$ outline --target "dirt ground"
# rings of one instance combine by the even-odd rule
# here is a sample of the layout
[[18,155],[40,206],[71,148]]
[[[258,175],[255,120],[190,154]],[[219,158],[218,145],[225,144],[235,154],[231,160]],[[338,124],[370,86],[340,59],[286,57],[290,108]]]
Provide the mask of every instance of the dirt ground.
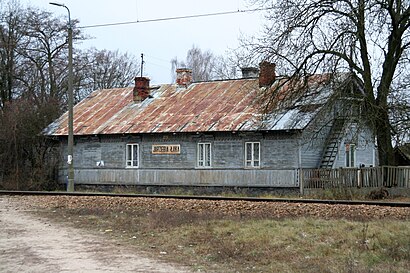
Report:
[[72,228],[35,216],[28,211],[21,208],[17,203],[17,197],[0,196],[0,272],[109,272],[144,272],[148,273],[159,272],[175,273],[180,272],[189,272],[188,269],[175,266],[149,258],[136,250],[116,242]]

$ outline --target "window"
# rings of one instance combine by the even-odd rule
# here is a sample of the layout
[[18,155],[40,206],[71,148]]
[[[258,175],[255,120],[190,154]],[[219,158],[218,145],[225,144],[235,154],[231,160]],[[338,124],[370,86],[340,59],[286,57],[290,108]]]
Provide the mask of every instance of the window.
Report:
[[345,148],[346,152],[345,158],[346,160],[346,167],[353,167],[355,166],[356,156],[356,145],[354,144],[346,144]]
[[260,143],[258,142],[246,142],[245,145],[245,167],[258,168],[260,167]]
[[137,144],[127,144],[126,149],[126,167],[130,167],[130,168],[134,167],[135,168],[139,166],[139,145]]
[[211,167],[211,143],[199,143],[198,146],[197,155],[198,163],[198,167]]

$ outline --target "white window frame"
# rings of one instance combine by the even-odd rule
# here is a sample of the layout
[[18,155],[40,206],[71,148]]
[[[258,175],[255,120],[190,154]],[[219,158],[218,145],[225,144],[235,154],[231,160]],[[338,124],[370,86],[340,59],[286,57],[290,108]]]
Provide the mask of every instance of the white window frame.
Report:
[[[126,145],[126,168],[139,168],[139,162],[140,164],[139,155],[139,144],[134,143],[130,143]],[[131,149],[131,154],[130,152],[131,158],[129,158],[129,157],[129,149]],[[136,159],[134,158],[136,154],[137,158]],[[135,154],[135,149],[137,149],[136,153]],[[135,163],[136,160],[136,162],[136,165],[134,165]]]
[[345,146],[345,163],[346,167],[350,167],[351,168],[356,166],[356,144],[348,143]]
[[[261,146],[260,142],[245,142],[245,156],[244,154],[245,162],[245,168],[260,168],[261,166]],[[251,147],[251,156],[252,157],[248,158],[248,145],[252,146]],[[258,145],[258,151],[257,155],[255,155],[255,145]]]
[[[197,144],[197,167],[202,168],[211,168],[212,166],[212,144],[208,142],[202,142]],[[202,150],[201,148],[202,146]]]

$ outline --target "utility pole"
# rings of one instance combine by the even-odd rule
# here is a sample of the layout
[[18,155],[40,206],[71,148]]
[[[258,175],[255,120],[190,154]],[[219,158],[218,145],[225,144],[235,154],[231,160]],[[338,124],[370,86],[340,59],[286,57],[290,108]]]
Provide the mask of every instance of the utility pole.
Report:
[[66,8],[68,12],[68,44],[69,48],[68,61],[68,68],[69,72],[68,79],[68,155],[67,159],[68,169],[68,175],[67,192],[74,192],[74,156],[73,147],[74,143],[73,122],[73,73],[72,54],[73,48],[72,41],[73,43],[72,32],[72,26],[71,22],[70,11],[68,7],[63,4],[52,2],[49,4],[53,5]]
[[143,77],[143,71],[144,59],[144,55],[145,54],[141,53],[141,69],[139,70],[141,70],[140,74],[142,74],[139,76]]

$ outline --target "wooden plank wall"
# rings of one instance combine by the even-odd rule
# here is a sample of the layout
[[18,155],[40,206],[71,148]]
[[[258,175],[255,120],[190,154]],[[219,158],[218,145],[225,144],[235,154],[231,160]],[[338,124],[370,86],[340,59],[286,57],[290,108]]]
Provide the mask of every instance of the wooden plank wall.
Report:
[[[75,172],[75,178],[78,184],[97,184],[128,185],[137,185],[196,186],[228,186],[251,187],[298,187],[297,169],[282,170],[238,169],[226,169],[222,170],[208,169],[198,169],[194,170],[190,169],[177,170],[161,169],[154,170],[142,169],[77,169]],[[64,181],[64,173],[60,180]]]

